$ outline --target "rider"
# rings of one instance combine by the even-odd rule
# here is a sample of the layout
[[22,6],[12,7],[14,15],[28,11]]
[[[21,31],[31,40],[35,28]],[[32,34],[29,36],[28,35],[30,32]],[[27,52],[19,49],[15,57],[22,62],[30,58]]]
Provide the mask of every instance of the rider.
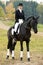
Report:
[[15,18],[16,22],[15,20],[15,25],[13,29],[12,30],[12,34],[13,36],[14,32],[18,34],[19,34],[19,28],[18,30],[20,24],[21,25],[24,21],[25,20],[23,8],[23,4],[21,3],[19,3],[18,7],[15,13]]

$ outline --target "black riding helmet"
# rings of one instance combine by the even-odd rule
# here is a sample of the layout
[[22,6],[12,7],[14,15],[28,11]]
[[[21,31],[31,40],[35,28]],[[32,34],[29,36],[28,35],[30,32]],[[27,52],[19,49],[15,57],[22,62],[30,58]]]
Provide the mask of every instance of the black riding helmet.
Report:
[[18,6],[23,6],[23,4],[21,3],[19,3]]

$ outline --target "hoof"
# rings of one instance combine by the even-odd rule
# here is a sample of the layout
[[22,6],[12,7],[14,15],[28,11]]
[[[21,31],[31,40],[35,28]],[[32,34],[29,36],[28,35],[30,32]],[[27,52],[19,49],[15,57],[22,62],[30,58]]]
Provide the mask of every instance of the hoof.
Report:
[[24,58],[20,58],[21,62],[23,59]]
[[7,56],[6,59],[9,59],[9,56]]
[[30,61],[30,58],[28,58],[28,61]]
[[16,58],[12,57],[13,60]]

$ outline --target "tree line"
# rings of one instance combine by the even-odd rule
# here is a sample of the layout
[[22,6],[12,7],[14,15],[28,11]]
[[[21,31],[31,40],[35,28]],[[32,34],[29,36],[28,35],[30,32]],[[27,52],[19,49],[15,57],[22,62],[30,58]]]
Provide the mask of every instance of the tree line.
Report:
[[42,4],[38,4],[37,2],[30,1],[32,2],[28,1],[30,2],[20,1],[14,1],[10,3],[7,2],[7,5],[5,7],[0,1],[0,14],[1,13],[1,9],[4,14],[1,14],[0,15],[1,18],[2,16],[2,15],[10,19],[14,19],[15,14],[12,13],[15,12],[16,8],[17,10],[17,5],[22,2],[24,6],[24,8],[23,8],[25,13],[25,17],[26,19],[30,16],[36,16],[34,17],[40,16],[39,21],[39,23],[43,23],[43,5]]

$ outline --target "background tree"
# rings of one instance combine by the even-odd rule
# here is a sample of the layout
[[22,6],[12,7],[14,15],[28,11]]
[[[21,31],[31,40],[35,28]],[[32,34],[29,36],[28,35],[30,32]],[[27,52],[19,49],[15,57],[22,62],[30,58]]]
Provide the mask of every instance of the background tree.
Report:
[[5,13],[2,7],[0,5],[0,18],[5,18]]
[[[17,10],[17,6],[20,2],[23,3],[24,7],[25,8],[23,8],[25,13],[25,17],[26,19],[30,16],[36,16],[34,17],[40,16],[39,21],[39,23],[43,23],[43,5],[41,4],[36,3],[38,2],[29,1],[27,2],[23,0],[11,0],[9,3],[8,1],[6,6],[3,6],[5,5],[0,2],[0,6],[4,9],[2,9],[4,13],[5,13],[7,18],[10,19],[14,19],[15,17],[14,18],[15,14],[15,12],[13,15],[13,11],[14,13],[16,8]],[[1,13],[0,15],[1,17]],[[0,9],[0,11],[1,11],[1,10]]]
[[14,8],[12,3],[10,3],[6,6],[5,10],[6,8],[6,17],[9,19],[14,19],[15,18],[14,15],[16,15],[12,13],[15,12],[15,8]]
[[36,9],[38,5],[38,3],[31,1],[28,2],[24,1],[15,1],[17,2],[13,2],[14,7],[17,8],[17,6],[19,3],[19,2],[23,3],[24,9],[23,7],[25,14],[25,18],[28,19],[26,18],[33,15],[34,16],[38,16],[37,9]]
[[37,6],[37,10],[39,14],[40,17],[39,22],[42,23],[43,23],[43,4],[42,6],[41,4]]
[[0,5],[4,10],[5,6],[0,0]]

